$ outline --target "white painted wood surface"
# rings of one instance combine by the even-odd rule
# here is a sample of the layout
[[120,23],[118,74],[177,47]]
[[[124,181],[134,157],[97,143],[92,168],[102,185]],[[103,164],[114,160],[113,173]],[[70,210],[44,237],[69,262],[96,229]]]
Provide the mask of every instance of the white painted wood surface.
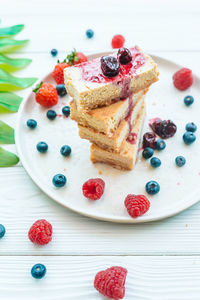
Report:
[[[0,169],[0,222],[6,226],[6,236],[0,242],[0,300],[27,299],[50,300],[79,299],[88,300],[103,299],[93,288],[93,277],[97,271],[112,265],[127,266],[128,270],[126,299],[145,300],[196,300],[200,298],[200,203],[172,218],[158,222],[138,225],[127,225],[111,224],[90,219],[75,214],[53,202],[36,187],[20,164],[12,168]],[[110,49],[111,37],[118,32],[124,34],[128,45],[137,43],[150,52],[173,60],[192,69],[200,76],[200,5],[198,0],[170,0],[166,1],[152,0],[130,0],[72,1],[60,0],[54,1],[0,0],[0,15],[2,27],[25,22],[26,29],[16,37],[17,39],[30,38],[32,42],[25,48],[21,49],[16,56],[33,58],[33,64],[15,75],[42,77],[53,68],[57,58],[52,58],[49,53],[53,46],[59,50],[59,58],[63,58],[66,52],[74,48],[88,53]],[[27,240],[27,232],[31,224],[38,218],[45,218],[53,224],[54,233],[53,242],[44,247],[36,247]],[[44,263],[47,267],[47,276],[40,281],[34,280],[29,273],[32,265],[39,262]],[[0,115],[1,119],[15,127],[16,114]],[[94,28],[95,34],[94,40],[87,40],[84,35],[87,28]],[[18,93],[25,96],[32,90],[28,89]],[[5,148],[15,150],[14,145]]]

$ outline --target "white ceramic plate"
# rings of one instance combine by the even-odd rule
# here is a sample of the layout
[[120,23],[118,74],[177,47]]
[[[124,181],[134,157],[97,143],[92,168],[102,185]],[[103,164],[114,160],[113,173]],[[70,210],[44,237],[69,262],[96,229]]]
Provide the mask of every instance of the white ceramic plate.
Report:
[[[199,133],[200,127],[200,119],[199,115],[200,109],[200,82],[196,75],[193,86],[185,92],[181,92],[175,89],[172,83],[172,74],[182,67],[160,57],[154,56],[155,60],[158,64],[160,72],[160,80],[152,86],[146,97],[147,109],[146,123],[143,132],[149,131],[148,122],[150,118],[159,117],[163,119],[170,119],[174,121],[178,129],[176,134],[173,138],[166,140],[167,148],[163,151],[156,151],[154,155],[161,159],[162,163],[160,168],[154,169],[149,165],[149,161],[139,160],[134,170],[130,171],[121,171],[103,164],[92,164],[89,158],[90,154],[90,142],[80,139],[76,123],[70,119],[62,116],[61,108],[69,103],[69,97],[60,98],[59,104],[53,107],[60,116],[53,121],[47,120],[46,115],[46,110],[35,102],[33,93],[26,99],[22,103],[19,110],[16,131],[16,145],[22,164],[34,182],[50,197],[64,206],[78,213],[98,219],[115,222],[134,223],[158,220],[174,215],[196,203],[200,200],[200,157],[199,153],[200,145]],[[131,193],[138,194],[145,194],[145,184],[150,180],[155,180],[159,182],[161,188],[159,194],[152,196],[148,196],[151,202],[151,207],[145,215],[133,220],[128,214],[124,206],[124,200],[127,194]],[[103,196],[99,201],[91,201],[82,196],[82,185],[87,179],[101,177],[107,185]],[[198,125],[197,139],[194,144],[187,146],[183,143],[182,138],[186,123],[192,121]],[[59,189],[54,187],[52,183],[52,177],[58,173],[63,173],[67,178],[67,185]],[[36,149],[36,144],[40,141],[46,141],[50,150],[45,154],[40,154]],[[66,144],[70,145],[72,149],[72,155],[68,158],[62,157],[60,153],[61,146]],[[184,155],[187,161],[186,165],[181,168],[176,167],[174,158],[178,155]],[[195,103],[190,107],[186,107],[183,103],[183,97],[189,94],[194,95]],[[26,127],[26,121],[30,118],[37,120],[38,126],[34,131]],[[55,84],[49,75],[42,80]]]

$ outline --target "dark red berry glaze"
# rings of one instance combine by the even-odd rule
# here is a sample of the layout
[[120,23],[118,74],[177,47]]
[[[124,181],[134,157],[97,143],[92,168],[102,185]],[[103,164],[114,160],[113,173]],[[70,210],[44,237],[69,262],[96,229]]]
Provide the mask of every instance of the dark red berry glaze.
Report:
[[132,60],[132,55],[129,49],[127,48],[120,48],[118,51],[117,56],[120,63],[120,64],[125,65],[131,62]]
[[120,68],[118,60],[113,56],[105,56],[101,57],[101,68],[102,72],[105,76],[110,77],[108,78],[114,77],[119,74]]
[[83,193],[85,197],[91,200],[96,200],[100,199],[104,192],[105,184],[105,183],[102,179],[98,178],[94,178],[96,179],[90,179],[83,184],[82,189]]
[[135,133],[130,133],[127,139],[127,143],[128,142],[131,144],[136,144],[137,140],[137,134]]
[[150,126],[155,133],[163,139],[167,139],[168,138],[173,137],[177,130],[177,126],[170,120],[162,120],[158,118],[157,117],[154,121],[154,122],[149,123]]
[[152,132],[148,132],[144,134],[143,139],[143,148],[149,147],[153,149],[156,149],[156,134]]

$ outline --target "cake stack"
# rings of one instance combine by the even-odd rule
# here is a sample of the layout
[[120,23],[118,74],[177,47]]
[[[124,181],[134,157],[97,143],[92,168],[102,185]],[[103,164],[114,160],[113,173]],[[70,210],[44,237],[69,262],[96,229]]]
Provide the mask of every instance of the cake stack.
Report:
[[136,161],[141,133],[145,114],[145,103],[144,99],[150,85],[154,82],[158,80],[158,71],[157,66],[149,56],[143,53],[141,49],[137,46],[131,49],[123,48],[116,53],[107,56],[99,57],[90,61],[71,67],[64,69],[66,87],[69,94],[73,99],[70,104],[71,109],[70,113],[71,119],[75,120],[78,124],[80,137],[88,140],[92,143],[90,151],[90,157],[93,162],[101,162],[106,163],[118,168],[130,170],[133,168]]

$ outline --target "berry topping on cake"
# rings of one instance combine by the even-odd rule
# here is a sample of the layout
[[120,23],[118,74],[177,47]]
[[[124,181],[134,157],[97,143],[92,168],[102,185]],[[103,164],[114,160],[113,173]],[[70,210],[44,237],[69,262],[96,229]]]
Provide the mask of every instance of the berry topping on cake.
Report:
[[104,296],[108,297],[108,298],[116,300],[123,299],[123,298],[125,294],[125,283],[127,274],[127,270],[125,268],[118,266],[114,266],[112,267],[107,269],[103,271],[98,272],[95,277],[94,284],[94,286],[97,290],[100,293]]
[[35,98],[36,102],[40,104],[42,106],[46,107],[50,107],[56,105],[58,101],[58,95],[56,90],[54,86],[49,83],[45,83],[41,82],[40,84],[36,86],[36,87],[33,91],[35,94]]
[[192,122],[188,123],[187,122],[185,129],[187,130],[185,131],[195,132],[197,130],[197,126]]
[[119,48],[123,47],[125,42],[125,38],[121,35],[117,35],[113,36],[111,44],[113,49],[114,48],[115,50],[115,48]]
[[52,226],[49,222],[44,219],[39,219],[41,220],[38,220],[33,224],[29,230],[28,235],[29,238],[31,242],[41,245],[48,244],[52,239]]
[[184,133],[183,138],[184,143],[188,145],[193,144],[191,143],[195,142],[196,138],[195,134],[193,132],[187,131],[189,132]]
[[31,130],[32,129],[36,128],[37,124],[37,120],[36,122],[34,119],[31,119],[27,120],[27,121],[26,125],[27,123],[27,128],[28,126]]
[[59,84],[64,84],[64,75],[63,70],[71,65],[67,63],[65,59],[63,62],[59,62],[59,60],[56,66],[55,65],[53,72],[52,71],[52,76],[58,85]]
[[128,142],[131,144],[136,144],[137,140],[137,134],[135,133],[130,133],[127,139],[127,143]]
[[67,181],[66,176],[62,174],[57,174],[53,177],[52,182],[54,185],[54,186],[59,188],[65,186],[65,185]]
[[173,75],[173,82],[175,87],[180,90],[183,91],[190,87],[191,86],[193,82],[193,78],[192,71],[190,69],[186,68],[182,68]]
[[154,132],[158,135],[163,139],[166,139],[172,137],[176,132],[177,128],[175,124],[170,120],[163,120],[163,121],[157,118],[153,123],[150,123],[150,126]]
[[152,159],[151,157],[150,163],[153,168],[156,168],[160,166],[161,164],[161,160],[159,158],[155,157],[153,157]]
[[193,96],[187,96],[184,98],[184,102],[186,106],[189,106],[193,104],[194,100]]
[[46,267],[42,264],[36,264],[32,267],[31,272],[31,274],[34,278],[39,279],[43,278],[45,276],[46,272]]
[[128,212],[131,217],[136,218],[142,215],[148,211],[150,206],[150,203],[146,196],[142,195],[138,195],[130,194],[125,198],[125,203],[124,201],[125,207],[126,207]]
[[146,191],[147,193],[151,195],[153,195],[159,192],[160,190],[160,185],[155,181],[149,181],[148,183],[147,181],[146,187],[145,185]]
[[120,68],[119,64],[118,59],[112,56],[104,56],[102,57],[101,58],[101,67],[103,74],[107,77],[114,77],[119,74]]
[[153,156],[154,152],[154,150],[152,148],[148,147],[147,147],[143,150],[142,155],[144,159],[148,159]]
[[144,134],[143,137],[143,148],[149,147],[153,149],[156,149],[156,134],[152,132],[148,132]]
[[38,151],[38,152],[43,153],[47,152],[48,148],[48,146],[46,142],[42,142],[42,141],[38,143],[36,147]]
[[83,193],[85,197],[91,200],[96,200],[100,199],[104,192],[105,184],[105,183],[102,179],[98,178],[94,179],[90,179],[83,184],[82,189]]
[[156,143],[156,150],[159,150],[160,151],[165,149],[166,145],[165,141],[161,139],[158,139]]
[[125,65],[131,62],[132,60],[132,55],[129,49],[127,48],[120,48],[118,51],[117,55],[120,63],[121,64]]
[[186,159],[182,156],[177,156],[175,160],[177,166],[180,167],[184,166],[186,162]]

